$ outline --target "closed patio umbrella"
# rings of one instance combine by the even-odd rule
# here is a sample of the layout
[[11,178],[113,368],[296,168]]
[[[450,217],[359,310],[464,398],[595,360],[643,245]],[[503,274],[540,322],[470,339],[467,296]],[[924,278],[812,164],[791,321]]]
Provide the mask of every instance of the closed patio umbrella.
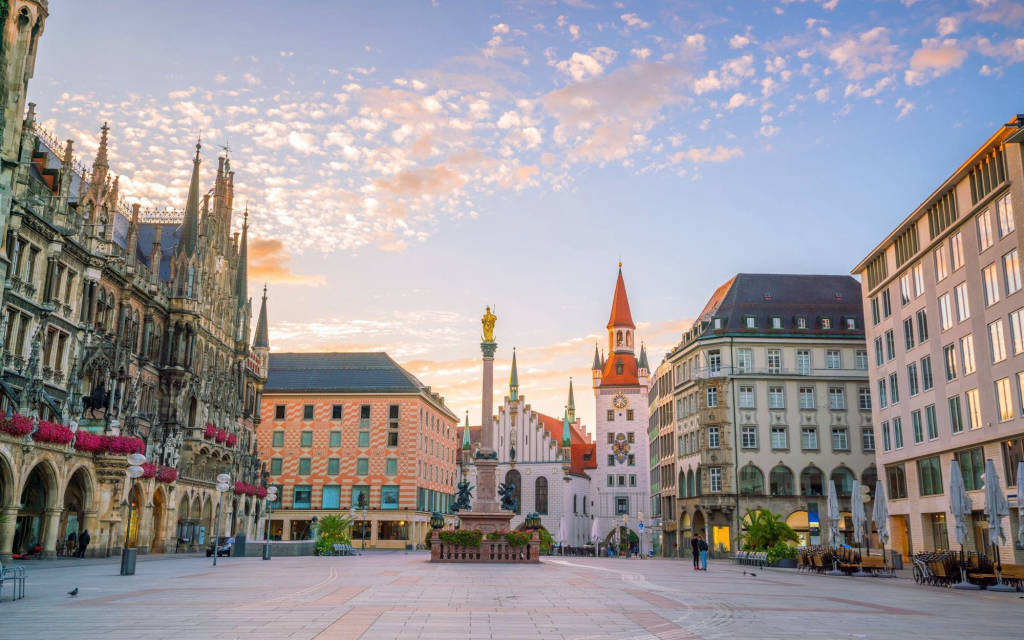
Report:
[[1018,529],[1018,544],[1024,549],[1024,460],[1018,463],[1016,476],[1017,480],[1017,501],[1019,526]]
[[987,458],[984,482],[985,497],[986,501],[985,511],[989,526],[989,543],[993,549],[997,570],[997,584],[989,587],[989,591],[1015,591],[1016,589],[1003,584],[1001,580],[1001,565],[998,546],[1006,543],[1006,534],[1002,524],[1002,519],[1009,516],[1009,505],[1002,488],[993,460]]
[[[861,486],[859,480],[854,480],[852,485],[851,500],[851,513],[852,523],[854,530],[854,538],[856,542],[856,546],[859,547],[863,541],[866,522],[866,517],[864,503],[861,497]],[[861,567],[853,575],[859,577],[868,576]]]
[[979,587],[966,581],[963,558],[963,548],[967,538],[966,518],[970,517],[972,510],[972,502],[966,491],[962,475],[956,459],[951,461],[949,482],[950,510],[954,518],[956,541],[961,547],[961,581],[953,586],[953,588],[967,590],[977,590]]
[[564,546],[567,535],[567,529],[565,520],[565,516],[563,515],[559,522],[559,526],[557,536],[557,540],[559,544],[559,548],[562,556],[564,554]]
[[[883,485],[881,480],[877,480],[876,483],[874,503],[872,518],[875,523],[882,552],[883,560],[885,560],[885,545],[890,540],[888,507]],[[887,563],[884,566],[887,572]]]
[[[830,546],[834,549],[838,549],[840,532],[839,521],[840,516],[838,498],[834,480],[829,480],[829,490],[827,498],[827,506],[829,526],[829,538]],[[833,570],[826,572],[830,575],[843,575],[842,571],[838,570],[835,553],[833,555]]]

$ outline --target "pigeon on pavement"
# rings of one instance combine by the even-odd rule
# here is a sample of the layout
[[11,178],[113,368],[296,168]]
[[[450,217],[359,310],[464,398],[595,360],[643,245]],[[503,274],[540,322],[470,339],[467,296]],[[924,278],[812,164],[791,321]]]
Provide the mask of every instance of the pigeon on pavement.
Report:
[[76,587],[73,590],[68,592],[69,597],[74,597],[78,595],[79,589],[80,588]]

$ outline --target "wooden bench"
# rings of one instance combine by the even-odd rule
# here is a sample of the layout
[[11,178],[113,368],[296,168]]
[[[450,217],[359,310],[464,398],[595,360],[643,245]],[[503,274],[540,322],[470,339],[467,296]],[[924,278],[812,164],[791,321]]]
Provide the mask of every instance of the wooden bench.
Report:
[[1024,565],[1008,564],[1003,564],[1001,574],[1003,580],[1024,580]]
[[878,569],[880,570],[885,568],[885,562],[883,557],[877,556],[864,556],[861,560],[861,564],[864,569]]

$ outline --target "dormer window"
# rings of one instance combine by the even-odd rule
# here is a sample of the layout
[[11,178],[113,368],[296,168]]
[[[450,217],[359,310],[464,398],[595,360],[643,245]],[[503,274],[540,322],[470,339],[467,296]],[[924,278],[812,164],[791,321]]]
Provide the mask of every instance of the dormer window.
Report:
[[821,319],[821,328],[827,330],[832,328],[831,318],[824,317],[822,318]]
[[796,318],[796,327],[799,329],[807,329],[807,319],[801,316]]
[[623,373],[623,364],[620,362],[616,364],[616,374],[618,375],[622,375]]
[[852,317],[845,318],[846,330],[856,330],[856,319]]
[[771,319],[771,325],[772,329],[782,329],[782,318],[774,315]]
[[745,316],[745,327],[749,329],[756,329],[756,318],[753,316]]
[[713,319],[713,328],[716,330],[720,330],[722,327],[722,318],[717,318],[717,317]]

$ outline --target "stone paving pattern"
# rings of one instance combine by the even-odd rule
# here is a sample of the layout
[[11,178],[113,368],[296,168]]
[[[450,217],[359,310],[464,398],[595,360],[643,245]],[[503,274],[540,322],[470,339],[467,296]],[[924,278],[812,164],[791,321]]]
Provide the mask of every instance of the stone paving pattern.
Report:
[[[0,607],[0,636],[6,640],[124,638],[153,640],[191,638],[386,639],[518,638],[682,640],[724,638],[1015,638],[1024,630],[1024,602],[1014,593],[961,592],[915,585],[911,580],[835,577],[799,574],[791,570],[755,570],[757,577],[743,575],[744,567],[713,561],[707,573],[694,572],[687,561],[578,558],[546,558],[541,565],[473,565],[429,564],[425,553],[371,552],[359,557],[291,558],[222,558],[215,569],[204,556],[140,557],[135,577],[120,577],[116,559],[29,563],[28,598],[13,603],[6,588]],[[65,594],[76,585],[81,591],[76,599]]]

